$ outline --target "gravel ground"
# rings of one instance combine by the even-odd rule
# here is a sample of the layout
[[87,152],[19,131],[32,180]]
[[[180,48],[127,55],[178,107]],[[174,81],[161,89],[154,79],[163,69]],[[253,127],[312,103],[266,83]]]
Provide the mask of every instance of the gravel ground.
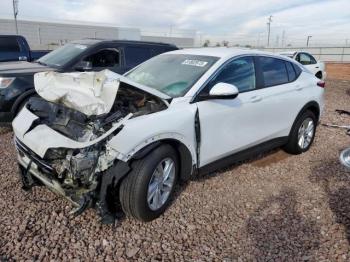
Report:
[[[276,150],[246,162],[207,176],[194,179],[178,189],[176,199],[164,215],[151,223],[143,223],[127,218],[120,219],[114,226],[104,226],[99,224],[97,215],[91,210],[76,218],[69,217],[70,203],[43,188],[35,188],[32,193],[23,192],[19,182],[11,131],[7,129],[0,130],[0,211],[0,259],[21,260],[70,260],[74,258],[82,260],[172,260],[181,261],[188,260],[263,261],[280,260],[307,261],[350,261],[349,243],[350,239],[350,175],[339,165],[338,158],[339,152],[350,144],[350,140],[343,131],[319,126],[314,145],[309,152],[298,156],[290,156],[280,150]],[[332,80],[327,83],[326,96],[327,110],[321,122],[350,123],[350,117],[340,117],[333,111],[338,108],[350,110],[350,81],[340,81]]]

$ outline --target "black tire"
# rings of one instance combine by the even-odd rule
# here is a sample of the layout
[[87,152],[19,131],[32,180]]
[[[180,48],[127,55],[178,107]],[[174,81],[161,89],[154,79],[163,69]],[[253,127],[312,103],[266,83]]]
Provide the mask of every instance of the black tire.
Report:
[[[165,211],[174,192],[174,189],[177,181],[179,169],[179,162],[177,154],[173,147],[167,144],[163,144],[152,151],[142,159],[136,160],[131,164],[132,170],[122,182],[121,184],[119,193],[121,205],[123,210],[127,215],[142,221],[150,221],[160,216]],[[165,203],[157,210],[151,210],[147,201],[147,196],[148,186],[155,170],[158,164],[166,158],[171,158],[175,164],[175,179],[169,196]]]
[[[297,119],[293,125],[293,126],[288,139],[288,143],[284,146],[284,150],[288,153],[297,155],[302,153],[308,151],[312,144],[316,133],[317,121],[317,119],[314,113],[308,110],[307,110]],[[308,146],[304,148],[300,147],[298,143],[298,133],[300,128],[303,123],[307,118],[311,118],[313,121],[314,126],[314,130],[312,138]]]
[[21,102],[20,103],[16,109],[15,114],[16,117],[18,114],[23,108],[29,100],[29,99],[33,97],[37,97],[37,95],[33,95],[28,97],[27,97]]
[[322,75],[323,77],[322,72],[317,72],[315,75],[317,78],[322,79]]

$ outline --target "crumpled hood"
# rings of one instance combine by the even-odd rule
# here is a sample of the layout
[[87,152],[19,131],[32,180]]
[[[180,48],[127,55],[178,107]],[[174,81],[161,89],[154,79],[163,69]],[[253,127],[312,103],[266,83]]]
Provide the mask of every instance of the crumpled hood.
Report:
[[120,82],[124,82],[160,98],[164,101],[171,98],[166,95],[154,89],[136,83],[123,76],[108,70],[104,70],[99,72],[69,73],[47,72],[43,72],[35,74],[34,81],[36,92],[43,98],[48,101],[62,104],[70,108],[80,111],[88,116],[106,114],[111,110],[119,87]]

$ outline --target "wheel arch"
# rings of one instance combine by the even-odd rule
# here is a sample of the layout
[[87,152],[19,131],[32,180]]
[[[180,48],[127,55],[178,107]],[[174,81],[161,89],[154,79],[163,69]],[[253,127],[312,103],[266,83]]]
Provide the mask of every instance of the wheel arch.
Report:
[[[292,126],[290,131],[291,133],[297,121],[302,114],[308,110],[309,110],[314,113],[316,117],[316,121],[318,122],[319,121],[320,113],[320,108],[319,104],[315,101],[311,101],[304,105],[304,106],[299,112],[295,118]],[[289,134],[290,136],[290,133]]]
[[191,176],[194,170],[194,165],[195,165],[193,156],[190,150],[184,143],[179,140],[172,138],[166,138],[159,140],[147,145],[140,149],[131,157],[129,161],[132,161],[140,159],[146,156],[147,154],[156,149],[161,145],[164,144],[168,144],[173,147],[176,151],[177,152],[180,163],[180,178],[183,182],[184,181],[188,180]]
[[35,89],[31,89],[26,91],[17,98],[13,105],[11,109],[11,112],[14,114],[16,114],[19,108],[24,101],[32,96],[36,94],[36,93]]

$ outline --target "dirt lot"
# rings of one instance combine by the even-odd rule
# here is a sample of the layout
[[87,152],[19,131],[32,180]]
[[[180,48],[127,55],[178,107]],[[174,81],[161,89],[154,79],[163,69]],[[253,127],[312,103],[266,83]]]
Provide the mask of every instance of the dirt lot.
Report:
[[[32,193],[22,192],[18,177],[11,131],[2,129],[0,136],[0,236],[0,259],[31,260],[70,260],[74,258],[85,260],[174,260],[178,261],[191,260],[199,261],[215,260],[236,261],[279,261],[283,260],[304,261],[350,261],[350,175],[339,164],[338,155],[341,150],[350,145],[350,139],[343,131],[319,126],[317,135],[314,145],[309,152],[298,156],[291,156],[277,150],[243,163],[204,177],[199,177],[179,188],[176,199],[164,216],[150,223],[141,223],[125,217],[113,226],[103,226],[99,224],[97,215],[91,210],[76,218],[69,217],[70,204],[44,188],[35,188]],[[332,80],[327,83],[326,99],[327,107],[323,122],[345,123],[350,124],[350,117],[340,117],[333,111],[338,108],[350,110],[350,81]]]
[[346,64],[327,63],[326,65],[326,69],[328,76],[329,79],[348,80],[350,80],[350,63]]

